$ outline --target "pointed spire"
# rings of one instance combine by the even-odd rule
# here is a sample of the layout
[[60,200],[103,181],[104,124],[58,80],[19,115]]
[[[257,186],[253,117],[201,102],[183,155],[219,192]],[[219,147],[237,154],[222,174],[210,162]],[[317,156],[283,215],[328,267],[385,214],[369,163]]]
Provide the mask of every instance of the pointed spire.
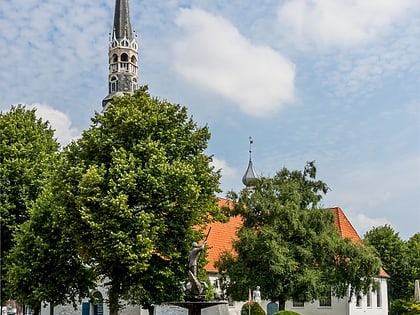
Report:
[[130,20],[129,4],[129,0],[116,0],[115,6],[114,21],[114,32],[116,39],[120,40],[125,37],[130,40],[134,38]]
[[242,179],[243,184],[248,187],[252,187],[254,182],[259,178],[256,176],[252,161],[252,147],[253,141],[251,137],[249,137],[250,148],[249,149],[249,161],[247,169]]
[[114,96],[121,96],[127,93],[132,93],[138,89],[138,52],[137,35],[132,31],[130,19],[129,6],[129,0],[115,0],[115,9],[114,22],[112,34],[110,34],[109,51],[108,95],[103,99],[102,104],[104,112],[112,100]]

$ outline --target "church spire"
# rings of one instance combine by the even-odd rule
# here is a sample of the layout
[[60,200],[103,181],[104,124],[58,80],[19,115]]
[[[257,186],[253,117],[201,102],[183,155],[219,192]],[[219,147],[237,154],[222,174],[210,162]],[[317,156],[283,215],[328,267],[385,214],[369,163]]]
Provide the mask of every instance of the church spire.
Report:
[[133,34],[131,26],[129,10],[129,5],[128,0],[116,0],[115,6],[114,21],[114,36],[118,39],[122,39],[125,37],[128,39],[133,39]]
[[138,50],[137,37],[131,27],[129,7],[129,0],[116,0],[115,6],[113,30],[110,34],[109,53],[108,94],[101,103],[105,111],[114,96],[122,95],[125,93],[133,93],[138,87]]
[[251,137],[249,137],[249,147],[250,145],[249,152],[249,161],[247,169],[242,179],[242,183],[246,186],[248,187],[252,187],[255,182],[258,178],[255,173],[255,172],[252,161],[252,147],[253,141]]

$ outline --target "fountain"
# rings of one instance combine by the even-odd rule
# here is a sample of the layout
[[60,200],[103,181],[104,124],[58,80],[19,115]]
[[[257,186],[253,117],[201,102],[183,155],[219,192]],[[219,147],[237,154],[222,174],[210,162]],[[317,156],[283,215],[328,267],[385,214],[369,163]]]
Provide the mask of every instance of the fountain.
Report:
[[204,282],[200,282],[197,278],[197,263],[200,253],[205,250],[206,242],[208,235],[207,235],[206,239],[200,248],[197,243],[193,242],[189,257],[189,264],[188,277],[189,281],[183,286],[185,293],[185,301],[178,302],[174,302],[168,303],[177,306],[184,308],[188,310],[188,315],[200,315],[202,310],[206,308],[218,305],[227,304],[227,301],[205,301],[205,293],[207,289],[207,284]]

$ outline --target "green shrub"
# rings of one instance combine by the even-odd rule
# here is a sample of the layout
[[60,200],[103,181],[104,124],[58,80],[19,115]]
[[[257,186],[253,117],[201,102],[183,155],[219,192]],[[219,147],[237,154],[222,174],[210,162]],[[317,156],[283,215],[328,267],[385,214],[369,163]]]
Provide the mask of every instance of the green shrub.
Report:
[[273,314],[274,315],[300,315],[297,313],[292,311],[286,310],[280,310],[282,311],[278,311]]
[[265,311],[263,309],[258,303],[254,302],[250,304],[247,303],[243,304],[241,311],[241,315],[248,315],[249,313],[249,307],[251,310],[251,314],[254,315],[266,315]]
[[397,299],[391,302],[391,314],[394,315],[416,315],[420,314],[420,305],[419,303],[415,303],[401,299]]

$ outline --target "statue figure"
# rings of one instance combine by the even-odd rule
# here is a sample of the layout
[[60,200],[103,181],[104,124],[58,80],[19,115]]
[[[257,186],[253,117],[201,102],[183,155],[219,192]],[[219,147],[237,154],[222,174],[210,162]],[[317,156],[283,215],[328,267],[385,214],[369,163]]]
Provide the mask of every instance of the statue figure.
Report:
[[205,250],[206,242],[205,240],[203,244],[200,248],[196,242],[192,242],[192,248],[189,255],[189,269],[188,274],[189,282],[187,286],[187,289],[191,295],[195,297],[195,298],[201,296],[205,288],[205,283],[200,283],[200,282],[197,278],[197,270],[198,258],[200,253]]
[[197,274],[197,264],[199,253],[204,250],[205,250],[206,242],[205,240],[203,244],[200,248],[197,243],[198,242],[193,242],[192,244],[192,248],[190,252],[189,259],[189,270],[196,278]]
[[261,304],[261,297],[260,286],[257,286],[255,290],[253,292],[253,299],[256,303]]

